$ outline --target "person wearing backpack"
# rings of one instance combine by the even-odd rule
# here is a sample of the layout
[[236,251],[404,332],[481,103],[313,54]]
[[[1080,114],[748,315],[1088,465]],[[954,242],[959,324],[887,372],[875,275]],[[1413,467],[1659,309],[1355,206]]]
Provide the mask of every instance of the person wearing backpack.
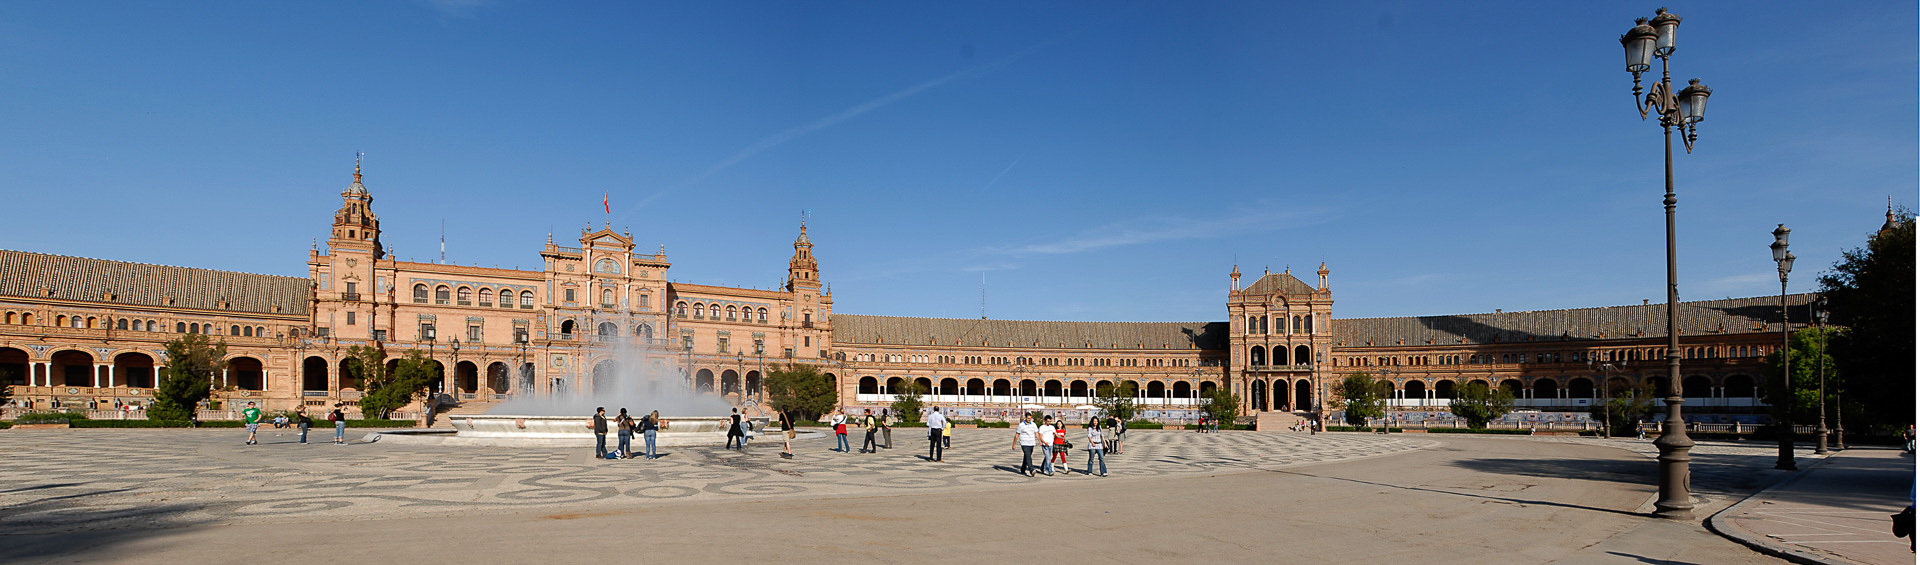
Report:
[[327,417],[330,422],[332,422],[335,428],[335,432],[333,443],[345,445],[344,437],[346,425],[346,418],[342,410],[344,403],[336,403]]
[[837,441],[837,447],[833,450],[843,453],[851,451],[847,436],[847,417],[841,409],[836,408],[831,417],[830,422],[835,432]]
[[617,451],[622,459],[630,459],[632,450],[631,445],[635,427],[635,421],[629,416],[627,408],[620,408],[615,424],[617,429],[618,445]]
[[880,419],[881,432],[884,444],[882,447],[890,449],[892,445],[891,436],[891,431],[894,418],[889,409],[883,407]]
[[784,437],[783,450],[780,457],[787,459],[792,459],[793,455],[791,444],[796,435],[793,422],[788,412],[784,410],[777,411],[779,419],[779,425]]
[[656,409],[650,413],[641,423],[645,446],[645,455],[648,460],[659,458],[656,451],[656,438],[662,422],[659,413]]
[[597,407],[595,412],[587,426],[594,434],[596,438],[596,459],[605,459],[607,454],[606,441],[606,435],[608,431],[608,424],[604,407]]
[[863,453],[877,453],[876,435],[879,428],[878,420],[873,414],[871,409],[867,409],[862,419],[862,424],[865,431],[865,437],[861,451]]

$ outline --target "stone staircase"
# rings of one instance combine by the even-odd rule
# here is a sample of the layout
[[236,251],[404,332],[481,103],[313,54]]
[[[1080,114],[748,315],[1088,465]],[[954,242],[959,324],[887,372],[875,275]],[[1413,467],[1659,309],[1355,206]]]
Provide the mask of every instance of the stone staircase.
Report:
[[456,416],[484,414],[498,404],[497,402],[485,401],[465,401],[458,404],[440,406],[431,421],[429,429],[453,429],[452,420]]
[[1290,427],[1302,422],[1306,421],[1306,417],[1290,412],[1265,411],[1267,412],[1255,412],[1256,431],[1287,431]]

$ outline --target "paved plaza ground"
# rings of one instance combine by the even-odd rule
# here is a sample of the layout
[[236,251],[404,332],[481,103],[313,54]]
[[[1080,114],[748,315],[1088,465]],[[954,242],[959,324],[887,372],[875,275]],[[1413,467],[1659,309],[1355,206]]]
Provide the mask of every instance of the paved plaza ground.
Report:
[[[612,559],[657,562],[778,559],[787,562],[1001,562],[1039,559],[1141,563],[1175,559],[1234,562],[1778,563],[1704,528],[1700,522],[1647,519],[1655,469],[1649,444],[1632,440],[1251,432],[1132,431],[1125,453],[1108,456],[1112,477],[1064,476],[1027,478],[1012,471],[1020,461],[1008,430],[958,430],[943,463],[924,461],[925,441],[917,433],[896,431],[897,448],[870,455],[833,453],[828,438],[796,442],[797,459],[780,460],[778,443],[758,442],[744,453],[711,448],[677,448],[661,460],[604,461],[581,449],[458,447],[370,443],[298,445],[290,432],[267,432],[258,446],[243,446],[235,430],[98,430],[0,431],[0,563],[163,562],[217,563],[300,560],[335,562],[582,562]],[[1703,443],[1695,452],[1694,485],[1702,497],[1701,518],[1779,481],[1769,446]],[[1083,469],[1085,454],[1076,450],[1070,467]]]

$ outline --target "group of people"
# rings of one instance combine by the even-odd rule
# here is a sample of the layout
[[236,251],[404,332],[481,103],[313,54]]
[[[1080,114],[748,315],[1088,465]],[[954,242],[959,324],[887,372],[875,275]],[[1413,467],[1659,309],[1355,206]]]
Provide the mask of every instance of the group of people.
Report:
[[[637,432],[643,437],[645,451],[643,455],[645,459],[655,459],[659,456],[656,448],[657,432],[667,424],[660,416],[657,409],[637,420],[631,417],[626,408],[620,408],[617,416],[609,423],[604,407],[598,407],[588,427],[592,429],[596,437],[596,458],[605,459],[630,459],[635,455],[632,449],[632,438]],[[606,437],[611,428],[617,435],[617,446],[615,451],[609,453],[606,443]],[[737,426],[739,416],[736,408],[734,420]],[[729,440],[733,437],[730,431]]]
[[[1037,425],[1032,414],[1023,415],[1022,422],[1014,427],[1014,449],[1021,451],[1023,456],[1020,473],[1031,478],[1037,472],[1051,477],[1058,471],[1069,475],[1071,471],[1067,464],[1067,452],[1073,448],[1066,422],[1062,421],[1056,426],[1054,417],[1045,415]],[[1125,426],[1115,418],[1100,419],[1095,417],[1082,425],[1087,442],[1085,448],[1088,456],[1084,474],[1105,477],[1108,471],[1104,456],[1108,450],[1118,454],[1123,442]],[[1033,452],[1037,446],[1041,452],[1041,463],[1037,470],[1033,463]],[[1097,461],[1098,473],[1094,472]]]
[[[298,407],[291,418],[284,415],[275,417],[273,424],[277,427],[297,426],[299,433],[298,443],[304,444],[308,443],[308,432],[313,423],[304,405]],[[264,414],[251,400],[241,412],[247,434],[245,445],[258,445],[257,433]],[[326,417],[334,425],[335,433],[332,443],[342,445],[346,443],[345,439],[346,417],[343,411],[344,403],[336,403]]]
[[[842,409],[835,409],[828,417],[828,422],[833,428],[836,438],[836,446],[833,451],[845,453],[852,451],[848,437],[851,426],[859,426],[865,433],[859,452],[866,454],[877,453],[879,449],[892,449],[891,431],[899,419],[889,409],[883,408],[877,416],[872,409],[866,409],[858,419],[850,418]],[[951,446],[952,425],[938,407],[932,407],[926,417],[926,422],[929,432],[929,451],[927,459],[934,462],[942,462],[944,450]],[[782,422],[788,422],[787,415],[782,413]],[[789,441],[793,434],[789,431]]]

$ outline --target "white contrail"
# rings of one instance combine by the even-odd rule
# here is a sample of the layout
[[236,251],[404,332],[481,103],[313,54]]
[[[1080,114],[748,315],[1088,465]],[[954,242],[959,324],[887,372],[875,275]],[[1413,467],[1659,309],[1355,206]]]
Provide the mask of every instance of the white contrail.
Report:
[[1013,169],[1024,157],[1025,153],[1018,157],[1007,167],[993,178],[987,185],[982,188],[979,192],[983,193],[997,183],[1002,177]]

